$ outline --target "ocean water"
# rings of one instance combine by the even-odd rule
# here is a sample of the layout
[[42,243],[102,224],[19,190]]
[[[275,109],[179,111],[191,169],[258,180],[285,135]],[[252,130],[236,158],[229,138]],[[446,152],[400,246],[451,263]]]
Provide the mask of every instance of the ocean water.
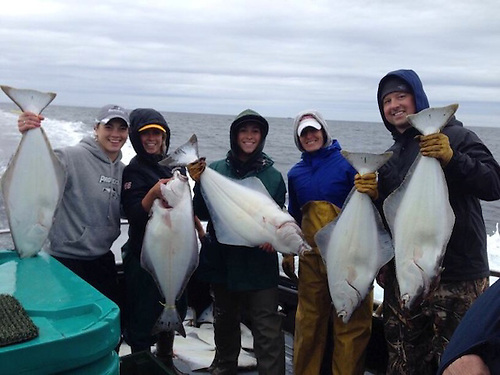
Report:
[[[196,134],[198,138],[200,155],[206,157],[208,162],[223,158],[229,148],[229,127],[235,116],[221,115],[163,112],[171,130],[171,139],[170,152],[187,141],[192,134]],[[53,148],[76,144],[84,134],[93,134],[93,124],[98,108],[76,107],[50,105],[43,113],[46,118],[43,125]],[[339,141],[343,149],[350,151],[371,152],[377,153],[385,151],[392,143],[391,138],[382,123],[355,122],[328,120],[332,136]],[[283,174],[286,181],[286,172],[300,159],[300,154],[295,145],[292,130],[293,118],[275,118],[269,117],[270,130],[266,141],[265,152],[274,159],[276,168]],[[3,173],[21,138],[17,128],[17,118],[20,112],[13,103],[0,103],[0,130],[2,135],[0,139],[0,175]],[[500,236],[498,230],[498,224],[500,220],[500,201],[482,202],[483,214],[488,235],[488,250],[492,269],[500,270]],[[478,135],[500,162],[500,128],[473,127],[472,129]],[[123,160],[126,164],[136,154],[128,141],[123,149]],[[0,229],[8,227],[3,203],[0,197]],[[4,248],[5,244],[0,243]]]

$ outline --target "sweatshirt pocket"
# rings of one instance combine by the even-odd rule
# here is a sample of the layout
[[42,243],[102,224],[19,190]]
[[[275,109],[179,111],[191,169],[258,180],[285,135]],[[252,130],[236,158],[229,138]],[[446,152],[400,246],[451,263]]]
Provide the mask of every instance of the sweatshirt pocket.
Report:
[[119,227],[111,226],[90,226],[85,228],[79,239],[63,242],[67,252],[77,256],[94,258],[103,255],[109,251],[113,243],[119,235],[120,231]]

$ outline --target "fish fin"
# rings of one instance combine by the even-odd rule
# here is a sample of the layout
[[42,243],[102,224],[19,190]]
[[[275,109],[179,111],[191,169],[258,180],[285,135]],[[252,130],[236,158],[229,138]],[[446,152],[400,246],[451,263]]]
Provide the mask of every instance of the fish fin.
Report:
[[171,167],[180,167],[185,166],[198,160],[199,159],[199,155],[197,137],[194,133],[187,142],[177,148],[175,151],[159,162],[160,165]]
[[394,220],[395,220],[397,211],[410,183],[411,177],[414,173],[419,161],[423,157],[419,152],[418,154],[413,162],[400,186],[391,193],[384,201],[383,206],[384,215],[389,225],[391,232],[394,233]]
[[379,169],[383,165],[389,160],[393,153],[391,151],[380,154],[366,153],[351,152],[343,150],[342,149],[341,153],[352,166],[362,175],[368,173],[372,173]]
[[36,114],[40,114],[53,100],[56,96],[56,93],[50,92],[41,92],[36,90],[28,89],[21,89],[10,87],[11,86],[0,85],[0,87],[9,98],[23,111],[27,111],[32,112]]
[[271,198],[272,199],[268,191],[260,179],[256,177],[249,177],[241,180],[233,179],[231,180],[243,186],[251,189],[267,196]]
[[393,244],[392,239],[388,231],[386,230],[379,212],[373,203],[371,202],[374,212],[375,219],[378,232],[378,236],[380,247],[380,268],[389,262],[393,258],[395,253]]
[[453,104],[443,107],[433,107],[422,110],[416,114],[408,115],[407,119],[410,124],[418,130],[424,135],[432,134],[438,132],[447,124],[458,108],[458,104]]
[[326,260],[327,258],[329,245],[331,238],[333,232],[337,221],[340,216],[340,214],[337,218],[332,221],[319,230],[314,236],[314,240],[319,250],[323,260],[326,266]]
[[165,306],[160,316],[153,327],[151,334],[156,335],[161,332],[167,332],[176,331],[184,337],[186,337],[186,333],[179,314],[174,306]]

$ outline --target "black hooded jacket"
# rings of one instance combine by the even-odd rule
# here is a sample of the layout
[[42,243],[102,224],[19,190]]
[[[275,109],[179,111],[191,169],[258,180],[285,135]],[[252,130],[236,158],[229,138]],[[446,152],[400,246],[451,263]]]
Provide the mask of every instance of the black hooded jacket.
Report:
[[[454,116],[442,131],[449,139],[453,153],[452,160],[443,168],[448,187],[450,203],[456,218],[452,234],[448,244],[443,263],[444,270],[441,276],[442,282],[451,281],[472,280],[489,276],[489,268],[487,254],[486,232],[480,200],[491,201],[500,199],[500,167],[489,150],[474,132],[464,127]],[[380,92],[386,79],[391,76],[398,76],[407,82],[412,88],[417,112],[429,106],[422,84],[417,74],[411,70],[399,70],[387,74],[380,82],[377,96],[380,112],[385,125],[394,138],[394,144],[388,149],[394,153],[391,158],[379,171],[379,204],[400,185],[419,152],[419,146],[414,136],[420,134],[413,126],[401,134],[384,117]]]
[[[139,257],[141,252],[144,233],[147,222],[149,218],[149,213],[144,210],[141,202],[150,189],[157,183],[159,179],[168,178],[172,177],[172,172],[170,168],[157,164],[167,155],[170,138],[170,130],[167,123],[162,115],[154,109],[144,108],[134,109],[130,114],[130,125],[129,136],[133,147],[137,154],[124,169],[122,181],[123,181],[121,200],[125,215],[129,222],[129,250],[135,255]],[[163,127],[166,131],[164,155],[151,155],[146,152],[142,144],[139,133],[139,129],[148,124],[157,124]]]

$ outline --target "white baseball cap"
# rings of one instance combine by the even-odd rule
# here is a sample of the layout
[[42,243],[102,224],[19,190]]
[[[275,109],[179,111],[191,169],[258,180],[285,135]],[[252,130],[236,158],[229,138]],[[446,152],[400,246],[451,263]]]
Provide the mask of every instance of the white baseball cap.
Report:
[[299,125],[297,129],[298,136],[300,137],[304,129],[308,127],[312,127],[315,129],[319,130],[323,127],[322,126],[315,118],[311,116],[307,116],[302,119],[299,123]]

